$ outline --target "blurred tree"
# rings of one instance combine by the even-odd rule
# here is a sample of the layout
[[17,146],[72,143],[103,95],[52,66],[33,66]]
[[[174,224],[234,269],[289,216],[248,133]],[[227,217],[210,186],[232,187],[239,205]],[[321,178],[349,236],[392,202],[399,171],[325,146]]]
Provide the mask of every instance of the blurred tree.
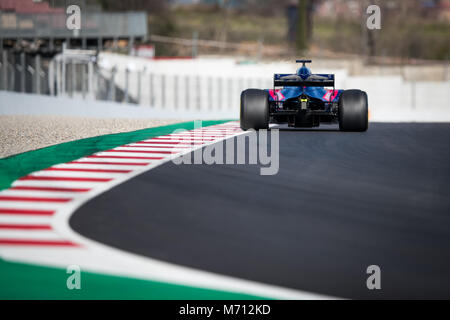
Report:
[[287,34],[287,38],[289,46],[291,49],[295,47],[297,30],[298,16],[298,3],[296,0],[292,0],[286,7],[286,14],[288,26]]
[[287,6],[293,2],[297,4],[298,0],[239,0],[239,6],[231,7],[238,11],[243,12],[250,14],[254,14],[263,16],[268,18],[276,16],[280,16],[284,14],[286,6]]
[[308,48],[309,37],[310,33],[308,20],[312,19],[307,17],[310,13],[309,10],[310,4],[310,0],[298,0],[298,19],[297,24],[296,45],[297,49],[301,51]]

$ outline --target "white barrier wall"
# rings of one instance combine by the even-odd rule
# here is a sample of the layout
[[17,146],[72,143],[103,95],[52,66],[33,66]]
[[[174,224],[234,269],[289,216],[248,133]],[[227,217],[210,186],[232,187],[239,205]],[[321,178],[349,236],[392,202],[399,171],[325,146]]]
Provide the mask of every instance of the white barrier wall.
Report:
[[402,78],[398,76],[385,76],[381,77],[347,77],[344,88],[360,88],[368,93],[369,101],[369,105],[372,121],[450,121],[450,82],[404,82]]
[[[223,112],[239,116],[239,99],[241,91],[247,88],[272,88],[273,73],[293,73],[299,64],[285,62],[249,64],[239,64],[233,59],[202,58],[193,60],[151,60],[114,54],[102,53],[99,57],[99,66],[104,77],[110,77],[112,68],[117,68],[115,83],[118,88],[128,92],[130,99],[141,105],[163,110],[212,113]],[[346,70],[327,70],[315,69],[312,64],[313,73],[334,73],[336,77],[336,88],[349,89],[356,88],[368,92],[371,121],[450,121],[450,82],[404,82],[401,76],[349,76]]]

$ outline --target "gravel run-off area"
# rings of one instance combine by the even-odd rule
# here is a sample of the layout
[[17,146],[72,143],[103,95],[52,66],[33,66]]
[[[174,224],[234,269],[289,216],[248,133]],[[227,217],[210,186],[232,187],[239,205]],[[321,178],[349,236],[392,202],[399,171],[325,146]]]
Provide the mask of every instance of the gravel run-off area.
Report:
[[0,158],[2,158],[25,152],[64,142],[107,134],[132,131],[152,127],[160,126],[180,122],[180,120],[144,119],[108,119],[56,116],[11,115],[0,115]]

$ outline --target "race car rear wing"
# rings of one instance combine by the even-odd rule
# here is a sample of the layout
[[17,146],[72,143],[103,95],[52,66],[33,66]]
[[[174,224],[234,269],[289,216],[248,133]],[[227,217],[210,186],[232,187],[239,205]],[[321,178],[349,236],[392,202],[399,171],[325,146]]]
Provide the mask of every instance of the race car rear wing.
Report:
[[314,74],[305,79],[295,74],[274,74],[274,87],[284,86],[283,87],[289,86],[293,86],[297,87],[301,86],[310,87],[334,87],[335,83],[335,78],[334,74]]

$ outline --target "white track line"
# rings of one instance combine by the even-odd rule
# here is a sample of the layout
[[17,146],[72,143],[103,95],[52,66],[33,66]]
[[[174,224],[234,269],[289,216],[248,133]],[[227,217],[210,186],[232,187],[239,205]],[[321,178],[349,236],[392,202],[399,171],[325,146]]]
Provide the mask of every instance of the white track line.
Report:
[[66,164],[62,164],[54,166],[53,165],[54,168],[69,169],[87,169],[114,170],[132,170],[130,171],[137,169],[142,166],[130,165],[122,165],[100,164],[90,164],[78,163],[74,164],[72,163],[68,163]]
[[74,181],[51,181],[31,180],[18,180],[13,183],[13,186],[20,186],[41,187],[45,187],[66,188],[93,188],[99,185],[99,182]]
[[64,240],[64,237],[52,230],[45,231],[39,230],[8,230],[0,229],[0,239],[10,239],[33,240]]
[[86,158],[81,158],[75,161],[78,162],[105,162],[114,163],[118,162],[125,163],[151,163],[158,160],[138,159],[131,159],[111,158],[96,158],[90,157],[92,158],[84,157]]
[[28,190],[20,190],[8,189],[0,192],[0,196],[13,196],[34,197],[43,197],[64,198],[71,198],[79,196],[81,194],[78,192],[60,192],[50,191]]
[[[166,158],[172,154],[170,153],[136,153],[121,151],[116,151],[112,152],[101,152],[95,155],[103,156],[107,156],[111,157],[111,156],[134,157],[128,161],[132,160],[136,160],[134,158],[158,157],[162,157]],[[151,161],[155,162],[158,160],[153,160]]]
[[153,146],[139,147],[132,146],[134,147],[120,147],[112,149],[113,150],[122,152],[139,151],[143,152],[156,151],[156,152],[161,151],[173,152],[174,153],[182,151],[191,149],[191,147],[180,147],[175,145],[173,146],[156,146],[158,147]]
[[63,177],[73,178],[71,177],[80,178],[108,178],[112,179],[124,174],[123,172],[118,173],[116,172],[96,172],[74,171],[54,171],[45,170],[41,171],[35,172],[29,176],[38,177],[59,178]]
[[28,225],[39,224],[50,225],[52,221],[52,217],[50,216],[34,216],[16,215],[0,214],[0,224],[21,224]]
[[57,210],[64,206],[67,206],[67,203],[41,202],[37,202],[15,201],[0,201],[0,208],[5,209],[27,209],[48,210]]

